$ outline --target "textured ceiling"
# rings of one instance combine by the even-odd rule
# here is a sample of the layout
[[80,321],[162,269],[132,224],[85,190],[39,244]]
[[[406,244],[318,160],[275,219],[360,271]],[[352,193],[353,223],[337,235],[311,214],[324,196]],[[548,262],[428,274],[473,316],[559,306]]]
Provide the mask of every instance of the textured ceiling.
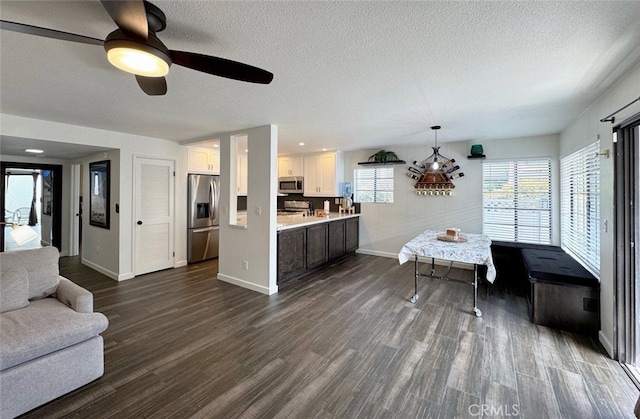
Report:
[[[279,150],[281,154],[326,148],[347,150],[401,144],[419,144],[432,141],[431,125],[442,124],[439,141],[496,139],[559,133],[624,74],[640,62],[640,1],[386,2],[154,1],[167,14],[167,29],[158,35],[170,49],[191,51],[240,61],[272,71],[275,76],[270,86],[245,83],[212,76],[174,65],[167,77],[168,95],[150,98],[141,92],[132,76],[111,67],[100,47],[0,31],[0,109],[2,113],[156,137],[182,142],[211,138],[217,133],[273,123],[279,126]],[[0,18],[104,39],[116,26],[98,1],[4,1],[0,1]],[[639,92],[630,92],[631,101]]]

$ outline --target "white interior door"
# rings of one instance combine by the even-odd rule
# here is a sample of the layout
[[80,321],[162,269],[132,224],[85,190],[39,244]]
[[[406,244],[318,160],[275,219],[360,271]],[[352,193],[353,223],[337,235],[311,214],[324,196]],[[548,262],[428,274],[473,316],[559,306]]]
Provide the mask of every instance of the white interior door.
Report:
[[134,237],[135,245],[134,274],[139,275],[173,267],[174,237],[174,162],[169,160],[141,158],[135,157],[135,202]]

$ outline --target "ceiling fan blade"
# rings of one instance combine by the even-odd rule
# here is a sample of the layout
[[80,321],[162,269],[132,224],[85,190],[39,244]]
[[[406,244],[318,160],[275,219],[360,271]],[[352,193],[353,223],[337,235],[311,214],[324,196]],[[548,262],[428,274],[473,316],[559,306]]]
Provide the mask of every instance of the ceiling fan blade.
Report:
[[218,76],[252,83],[269,84],[273,78],[273,74],[265,70],[242,63],[222,58],[187,52],[170,50],[169,52],[172,62],[179,65],[199,71]]
[[100,0],[103,6],[117,25],[119,29],[126,33],[146,40],[148,37],[148,24],[145,6],[143,0]]
[[100,39],[85,36],[36,26],[8,21],[0,20],[0,29],[50,38],[87,44],[103,46],[104,41]]
[[148,77],[136,75],[136,79],[138,84],[143,91],[148,95],[154,96],[158,95],[163,95],[167,93],[167,88],[166,79],[163,77]]

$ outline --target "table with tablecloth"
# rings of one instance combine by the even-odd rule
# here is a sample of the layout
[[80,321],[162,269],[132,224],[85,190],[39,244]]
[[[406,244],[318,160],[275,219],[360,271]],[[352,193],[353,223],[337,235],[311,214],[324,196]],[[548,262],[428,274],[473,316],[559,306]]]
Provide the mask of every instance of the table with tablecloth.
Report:
[[[435,277],[435,259],[449,260],[449,270],[454,262],[473,264],[474,268],[474,279],[471,284],[474,288],[474,314],[481,317],[482,313],[477,304],[478,270],[478,265],[483,265],[487,267],[486,279],[491,283],[495,280],[496,272],[491,253],[491,241],[488,236],[482,234],[466,233],[459,235],[463,240],[455,242],[439,240],[438,235],[443,236],[445,232],[427,230],[405,244],[401,249],[398,255],[399,263],[403,264],[413,258],[415,266],[415,293],[411,298],[411,302],[415,303],[418,298],[418,278],[422,276]],[[419,258],[431,258],[432,264],[431,275],[421,275],[419,271]],[[436,278],[448,279],[448,269],[446,275]]]

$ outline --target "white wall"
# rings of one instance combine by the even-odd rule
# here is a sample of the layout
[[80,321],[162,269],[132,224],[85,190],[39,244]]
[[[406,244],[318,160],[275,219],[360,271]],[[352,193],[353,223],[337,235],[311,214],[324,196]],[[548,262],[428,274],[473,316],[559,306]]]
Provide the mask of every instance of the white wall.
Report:
[[[640,93],[640,64],[628,74],[616,85],[600,98],[571,125],[561,133],[560,154],[563,157],[592,142],[594,137],[600,135],[600,146],[602,151],[608,149],[613,152],[612,139],[611,135],[613,126],[610,122],[603,123],[599,120],[637,98]],[[600,274],[601,288],[600,299],[601,323],[600,340],[610,355],[613,355],[614,320],[614,292],[615,286],[613,253],[615,244],[613,222],[614,218],[613,183],[613,158],[607,159],[603,157],[600,161],[601,176],[600,180],[601,192],[601,236]],[[620,122],[640,111],[640,103],[636,103],[614,117]],[[605,230],[605,221],[609,226]]]
[[[83,233],[82,248],[82,263],[91,267],[112,278],[119,278],[119,253],[118,248],[120,241],[120,219],[115,210],[115,204],[119,203],[121,178],[120,173],[120,150],[114,150],[107,152],[99,153],[82,158],[83,172],[83,206],[82,229]],[[91,193],[90,189],[89,170],[90,163],[105,160],[110,160],[110,206],[109,210],[110,222],[110,229],[90,225],[90,207]]]
[[[416,160],[422,160],[431,154],[431,144],[427,138],[424,146],[397,146],[391,145],[383,148],[395,152],[407,165],[394,165],[394,204],[379,204],[365,203],[361,205],[359,252],[391,257],[396,257],[402,245],[426,229],[441,230],[450,227],[460,228],[463,232],[482,233],[482,159],[466,159],[472,143],[467,141],[441,143],[440,153],[444,156],[455,159],[465,176],[454,180],[456,186],[452,196],[416,196],[413,186],[415,182],[405,176],[409,164]],[[546,157],[552,157],[552,178],[558,179],[559,173],[558,157],[559,147],[559,137],[555,135],[546,136],[487,141],[482,144],[487,160],[496,159]],[[365,160],[378,149],[349,151],[345,156],[345,180],[353,182],[353,170],[359,167],[357,163]],[[552,202],[554,215],[552,228],[554,245],[559,243],[559,209],[558,188],[554,187],[552,194]]]
[[[117,249],[117,254],[110,254],[98,259],[102,265],[96,265],[95,268],[103,268],[103,272],[115,279],[121,280],[133,277],[133,224],[134,220],[133,205],[133,180],[134,173],[133,162],[134,156],[158,158],[175,161],[176,174],[175,239],[175,252],[174,266],[186,265],[186,181],[186,148],[175,142],[160,139],[34,119],[0,114],[0,134],[8,136],[58,142],[90,145],[119,149],[119,169],[112,168],[112,176],[118,176],[121,180],[114,188],[114,192],[119,186],[118,196],[112,195],[112,216],[114,215],[113,208],[117,202],[120,206],[120,215],[112,219],[112,229],[116,229],[117,237],[105,238],[90,229],[84,237],[94,244],[104,238],[104,247]],[[67,162],[63,170],[64,191],[63,189],[62,240],[63,249],[68,252],[69,246],[69,223],[71,215],[70,202],[70,162]]]
[[[218,279],[269,295],[277,292],[277,234],[276,230],[277,192],[276,186],[277,170],[277,126],[270,125],[217,136],[220,140],[220,174],[221,192],[220,203],[221,207],[219,268]],[[236,175],[234,163],[237,159],[236,151],[231,142],[231,136],[247,134],[248,140],[248,183],[246,228],[235,224],[235,214],[231,214],[235,209],[235,194],[230,191],[230,182],[235,182]],[[245,270],[244,260],[249,264]],[[230,215],[234,221],[230,224]]]

